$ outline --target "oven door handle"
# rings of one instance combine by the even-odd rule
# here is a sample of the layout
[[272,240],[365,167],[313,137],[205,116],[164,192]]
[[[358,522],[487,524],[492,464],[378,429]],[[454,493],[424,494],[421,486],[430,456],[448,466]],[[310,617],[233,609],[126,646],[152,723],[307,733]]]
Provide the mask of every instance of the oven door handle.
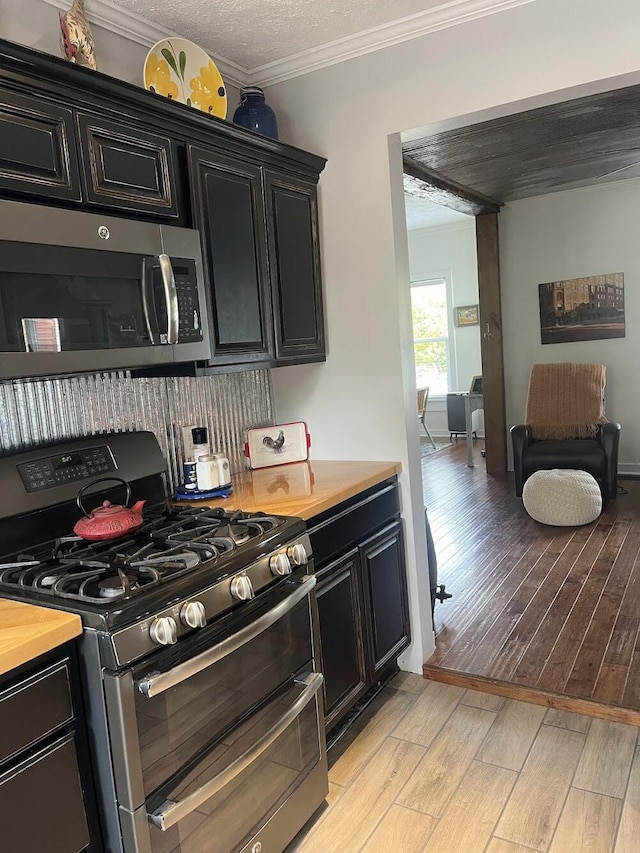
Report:
[[180,801],[167,800],[155,811],[147,814],[148,821],[161,830],[165,831],[187,816],[230,783],[265,752],[301,713],[318,692],[323,682],[322,673],[308,673],[295,679],[296,683],[305,684],[305,688],[297,699],[275,724],[250,748],[236,759],[225,769],[201,787]]
[[304,575],[294,592],[260,617],[237,632],[204,652],[165,672],[159,673],[151,673],[136,683],[138,690],[147,697],[153,697],[177,685],[207,668],[233,652],[257,636],[272,625],[310,593],[316,583],[315,575]]

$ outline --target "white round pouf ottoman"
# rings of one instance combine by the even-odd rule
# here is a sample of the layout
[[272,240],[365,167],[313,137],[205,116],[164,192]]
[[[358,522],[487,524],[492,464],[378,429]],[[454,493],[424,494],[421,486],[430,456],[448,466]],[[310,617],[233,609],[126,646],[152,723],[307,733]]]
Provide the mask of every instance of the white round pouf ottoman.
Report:
[[600,489],[594,477],[585,471],[569,469],[553,469],[534,472],[525,482],[522,498],[525,509],[534,520],[544,524],[556,526],[578,526],[587,524],[597,519],[602,510],[602,499]]

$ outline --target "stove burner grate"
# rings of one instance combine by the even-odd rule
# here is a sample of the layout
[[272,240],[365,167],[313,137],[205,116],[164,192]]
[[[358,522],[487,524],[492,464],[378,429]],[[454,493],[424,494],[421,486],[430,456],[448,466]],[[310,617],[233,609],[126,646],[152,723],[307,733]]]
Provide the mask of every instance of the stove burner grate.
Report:
[[124,539],[89,542],[75,535],[61,536],[52,543],[35,546],[35,553],[21,553],[0,563],[0,585],[27,587],[56,596],[102,604],[130,598],[148,588],[193,571],[203,564],[212,564],[244,545],[266,539],[270,532],[284,523],[284,519],[257,513],[251,514],[199,507],[190,507],[181,509],[165,508],[151,512],[141,527]]

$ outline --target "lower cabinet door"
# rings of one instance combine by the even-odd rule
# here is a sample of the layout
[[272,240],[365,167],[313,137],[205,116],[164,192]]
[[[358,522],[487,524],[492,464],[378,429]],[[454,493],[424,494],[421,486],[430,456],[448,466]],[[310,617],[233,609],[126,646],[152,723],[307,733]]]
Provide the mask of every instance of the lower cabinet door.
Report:
[[363,544],[360,549],[362,561],[366,621],[370,628],[370,640],[369,663],[373,679],[407,647],[410,641],[410,629],[402,528],[401,522],[396,522]]
[[0,849],[12,853],[32,853],[48,851],[59,853],[78,853],[89,845],[89,835],[73,735],[68,735],[0,775]]
[[319,571],[316,592],[319,617],[321,650],[325,695],[325,725],[328,730],[354,702],[356,697],[366,688],[366,667],[361,615],[361,598],[358,579],[359,573],[359,555],[356,548],[336,562]]

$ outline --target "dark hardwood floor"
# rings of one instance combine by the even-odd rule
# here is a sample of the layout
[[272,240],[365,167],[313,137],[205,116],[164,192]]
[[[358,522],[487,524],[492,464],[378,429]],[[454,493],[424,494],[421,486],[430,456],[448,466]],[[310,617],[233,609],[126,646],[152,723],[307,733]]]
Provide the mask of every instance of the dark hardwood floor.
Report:
[[618,496],[595,523],[574,529],[540,525],[529,517],[514,493],[509,476],[487,476],[477,444],[474,469],[466,467],[464,441],[422,459],[424,493],[438,558],[439,581],[455,596],[445,604],[435,603],[436,652],[424,665],[424,677],[640,726],[640,481],[620,481],[626,493]]

